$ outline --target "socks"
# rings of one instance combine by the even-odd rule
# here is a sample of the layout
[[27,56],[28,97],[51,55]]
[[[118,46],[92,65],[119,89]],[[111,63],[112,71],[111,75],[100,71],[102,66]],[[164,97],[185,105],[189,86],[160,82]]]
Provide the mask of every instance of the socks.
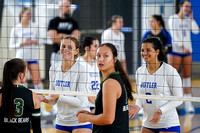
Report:
[[44,89],[43,84],[41,83],[37,84],[35,84],[34,87],[36,89],[42,89],[40,90]]

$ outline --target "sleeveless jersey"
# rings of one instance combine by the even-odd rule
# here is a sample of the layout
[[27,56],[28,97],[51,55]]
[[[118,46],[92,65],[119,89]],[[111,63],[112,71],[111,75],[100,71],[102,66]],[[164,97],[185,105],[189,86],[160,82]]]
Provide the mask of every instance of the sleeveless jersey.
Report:
[[30,124],[32,113],[34,109],[33,97],[32,96],[32,91],[20,85],[16,86],[15,85],[14,92],[14,97],[15,95],[14,103],[16,106],[16,116],[10,120],[2,115],[3,114],[2,110],[3,111],[1,107],[0,108],[0,131],[4,131],[10,133],[30,133]]
[[117,80],[120,84],[122,89],[122,91],[121,95],[119,99],[117,99],[116,107],[115,118],[114,122],[110,125],[106,125],[102,126],[96,125],[94,123],[93,128],[93,132],[96,133],[128,133],[129,131],[129,125],[128,106],[127,93],[124,85],[123,84],[122,80],[118,72],[114,72],[116,73],[113,73],[106,78],[107,79],[103,81],[100,86],[101,87],[99,92],[95,101],[95,115],[98,115],[103,113],[103,105],[102,96],[103,98],[102,90],[102,86],[105,81],[110,78]]

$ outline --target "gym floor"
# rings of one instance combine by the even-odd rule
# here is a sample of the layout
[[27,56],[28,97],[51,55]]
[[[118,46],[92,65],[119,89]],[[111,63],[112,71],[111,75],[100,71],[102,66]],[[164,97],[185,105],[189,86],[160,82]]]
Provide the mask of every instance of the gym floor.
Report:
[[[194,102],[193,104],[195,108],[195,114],[193,115],[189,115],[185,113],[184,107],[184,103],[177,108],[180,117],[181,129],[181,133],[200,133],[200,104]],[[53,133],[55,132],[54,125],[55,119],[55,115],[51,115],[49,116],[43,116],[41,117],[42,121],[42,132],[45,133]],[[137,116],[133,119],[129,121],[130,133],[139,133],[141,128],[142,121],[140,120],[138,115],[135,115]],[[193,97],[200,97],[200,90],[199,92],[200,86],[200,79],[199,77],[196,77],[192,78],[192,91]],[[135,84],[133,79],[133,85]]]

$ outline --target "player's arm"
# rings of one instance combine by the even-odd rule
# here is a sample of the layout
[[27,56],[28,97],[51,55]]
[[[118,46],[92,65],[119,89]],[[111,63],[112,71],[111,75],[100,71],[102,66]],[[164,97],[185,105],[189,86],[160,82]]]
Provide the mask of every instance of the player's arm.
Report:
[[60,44],[63,37],[64,38],[66,35],[67,37],[67,34],[59,33],[58,34],[56,30],[49,30],[48,33],[52,42],[58,44]]
[[116,80],[112,79],[108,79],[108,80],[104,82],[103,87],[103,92],[102,90],[103,96],[103,113],[98,115],[94,115],[86,113],[80,113],[77,115],[79,122],[86,122],[88,121],[94,124],[99,125],[108,125],[113,123],[115,119],[116,106],[116,102],[119,97],[120,97],[122,92],[121,91],[121,87],[119,83]]
[[20,48],[21,44],[21,42],[17,42],[17,37],[16,33],[15,35],[16,31],[14,27],[11,31],[10,36],[9,48],[12,49]]
[[89,96],[88,99],[91,103],[95,104],[95,98],[97,97],[93,96]]
[[[57,69],[56,71],[56,66],[54,65],[52,65],[49,70],[49,90],[55,90],[55,86],[56,78],[55,80],[56,73]],[[43,99],[43,102],[48,103],[53,105],[57,103],[57,100],[55,100],[59,98],[58,97],[54,97],[58,95],[53,96],[55,95],[53,95],[49,97],[50,96],[48,96]]]
[[127,75],[128,73],[128,72],[126,64],[126,60],[121,60],[121,63],[124,70]]
[[[172,92],[172,96],[183,96],[182,84],[182,80],[181,80],[180,76],[177,71],[173,68],[173,70],[167,77],[167,82],[169,85],[171,92]],[[162,112],[162,114],[174,108],[175,108],[183,103],[183,101],[169,101],[167,104],[163,105],[160,109]]]
[[[143,99],[136,99],[136,101],[135,105],[131,104],[129,104],[129,109],[130,107],[129,112],[129,117],[134,118],[135,116],[143,106]],[[141,94],[139,90],[137,89],[139,89],[138,86],[139,82],[138,82],[140,74],[139,76],[138,71],[139,71],[141,70],[137,70],[135,75],[136,83],[137,90],[138,94]]]
[[79,30],[77,29],[75,29],[72,33],[71,35],[75,37],[75,38],[79,40],[81,36],[81,34]]
[[32,112],[31,121],[32,125],[33,133],[41,133],[41,129],[40,118],[40,102],[38,96],[37,97],[36,93],[32,92],[33,100],[34,104],[34,108]]

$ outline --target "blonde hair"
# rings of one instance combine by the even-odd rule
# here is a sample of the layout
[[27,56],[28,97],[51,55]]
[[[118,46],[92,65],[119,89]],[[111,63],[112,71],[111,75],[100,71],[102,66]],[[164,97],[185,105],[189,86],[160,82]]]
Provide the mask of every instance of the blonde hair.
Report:
[[19,16],[19,22],[21,22],[21,20],[22,16],[25,11],[30,10],[29,8],[25,7],[21,9]]
[[107,27],[111,27],[113,23],[115,23],[117,19],[123,19],[123,17],[119,15],[113,15],[110,20],[109,20],[107,25],[109,26]]

